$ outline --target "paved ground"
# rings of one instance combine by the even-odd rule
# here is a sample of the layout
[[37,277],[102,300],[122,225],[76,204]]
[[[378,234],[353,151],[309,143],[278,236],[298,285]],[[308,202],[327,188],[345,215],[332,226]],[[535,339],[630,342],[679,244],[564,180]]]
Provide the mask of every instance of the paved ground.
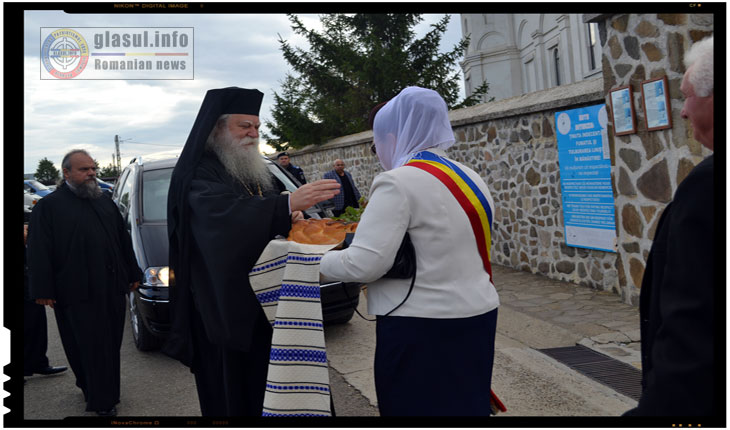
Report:
[[[508,412],[500,416],[618,416],[636,405],[636,401],[582,375],[538,351],[540,349],[581,344],[640,368],[639,318],[638,309],[621,302],[619,296],[499,266],[492,266],[501,302],[499,313],[493,379],[493,389],[506,404]],[[377,404],[372,369],[375,340],[375,323],[366,321],[356,315],[349,324],[333,327],[325,334],[331,366],[376,407]],[[366,317],[366,299],[361,296],[360,311]],[[339,339],[351,339],[343,343]]]
[[[635,401],[578,373],[538,351],[538,349],[582,344],[635,366],[640,367],[639,319],[637,308],[625,304],[615,295],[494,265],[493,270],[501,302],[499,313],[493,380],[493,388],[509,409],[505,416],[618,416],[635,405]],[[200,412],[193,377],[186,367],[158,352],[144,353],[135,350],[127,322],[122,352],[122,397],[118,410],[120,415],[143,416],[198,416]],[[366,321],[355,315],[351,323],[328,327],[325,332],[335,408],[338,416],[378,416],[372,369],[375,344],[375,323]],[[95,416],[85,412],[81,392],[73,384],[73,376],[70,371],[59,375],[30,377],[24,390],[24,415],[26,419],[60,419],[67,416]],[[66,365],[52,312],[49,312],[49,356],[52,365]],[[366,298],[361,295],[360,312],[366,315]]]
[[[117,409],[120,416],[151,417],[197,417],[200,413],[194,378],[187,367],[159,352],[140,352],[134,346],[127,314],[124,338],[121,351],[121,399]],[[74,377],[70,370],[59,374],[50,376],[35,375],[28,378],[23,392],[24,404],[23,419],[58,420],[68,417],[96,417],[96,413],[84,411],[85,405],[81,392],[74,384]],[[340,416],[379,416],[378,410],[335,370],[331,366],[329,374],[336,414]],[[53,312],[47,308],[49,342],[47,355],[52,365],[68,365],[58,334]]]
[[[599,291],[565,282],[552,280],[545,277],[494,265],[493,270],[502,306],[518,312],[520,317],[506,322],[500,317],[499,331],[504,335],[521,339],[533,348],[545,348],[581,344],[641,369],[639,317],[638,308],[624,303],[616,294]],[[554,331],[547,339],[543,330],[530,330],[530,326],[538,322],[543,328],[550,327]]]

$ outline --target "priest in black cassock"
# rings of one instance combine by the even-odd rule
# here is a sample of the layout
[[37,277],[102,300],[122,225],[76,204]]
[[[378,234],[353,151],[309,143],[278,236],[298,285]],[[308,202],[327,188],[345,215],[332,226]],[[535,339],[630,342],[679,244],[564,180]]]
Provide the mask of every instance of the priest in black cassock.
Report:
[[87,402],[87,411],[93,411],[102,416],[116,415],[116,406],[120,398],[120,353],[125,317],[125,294],[137,287],[144,275],[137,264],[128,232],[118,209],[111,199],[102,193],[96,181],[96,163],[85,150],[73,150],[63,158],[62,167],[65,180],[56,190],[39,201],[33,210],[28,230],[29,295],[36,303],[53,307],[61,339],[68,361]]
[[301,212],[314,204],[331,198],[338,192],[339,184],[332,180],[323,180],[304,185],[292,194],[281,194],[258,149],[259,111],[263,95],[259,90],[230,87],[208,91],[172,176],[168,197],[168,231],[170,242],[171,285],[170,289],[172,328],[163,350],[191,368],[195,376],[201,411],[204,416],[261,416],[264,396],[272,329],[249,283],[248,273],[268,243],[278,235],[287,236],[293,220],[303,217]]

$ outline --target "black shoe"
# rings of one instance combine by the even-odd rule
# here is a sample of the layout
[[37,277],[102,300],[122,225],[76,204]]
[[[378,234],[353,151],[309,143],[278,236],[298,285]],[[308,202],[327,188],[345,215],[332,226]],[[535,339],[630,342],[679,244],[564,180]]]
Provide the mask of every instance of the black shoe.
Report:
[[64,366],[57,366],[55,367],[50,366],[43,368],[34,370],[33,373],[37,374],[46,375],[50,375],[55,374],[66,371],[68,367]]
[[117,415],[117,411],[115,407],[110,408],[112,409],[106,410],[96,411],[96,414],[100,416],[115,416]]

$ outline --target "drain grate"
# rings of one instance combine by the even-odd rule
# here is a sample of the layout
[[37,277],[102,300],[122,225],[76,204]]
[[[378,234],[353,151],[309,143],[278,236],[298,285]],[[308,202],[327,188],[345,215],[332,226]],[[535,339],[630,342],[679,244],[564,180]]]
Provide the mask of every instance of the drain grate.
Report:
[[628,364],[612,358],[581,345],[577,346],[542,349],[538,350],[582,374],[631,398],[638,401],[641,394],[641,371]]

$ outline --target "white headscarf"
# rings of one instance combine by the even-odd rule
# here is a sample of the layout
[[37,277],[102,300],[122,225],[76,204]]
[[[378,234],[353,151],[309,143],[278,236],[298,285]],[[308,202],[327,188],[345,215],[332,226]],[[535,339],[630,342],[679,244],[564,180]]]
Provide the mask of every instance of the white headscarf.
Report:
[[431,148],[447,149],[453,145],[455,141],[452,129],[448,117],[448,109],[444,100],[436,91],[418,87],[408,87],[403,90],[378,111],[373,124],[374,141],[377,154],[383,168],[387,171],[404,165],[413,154]]

